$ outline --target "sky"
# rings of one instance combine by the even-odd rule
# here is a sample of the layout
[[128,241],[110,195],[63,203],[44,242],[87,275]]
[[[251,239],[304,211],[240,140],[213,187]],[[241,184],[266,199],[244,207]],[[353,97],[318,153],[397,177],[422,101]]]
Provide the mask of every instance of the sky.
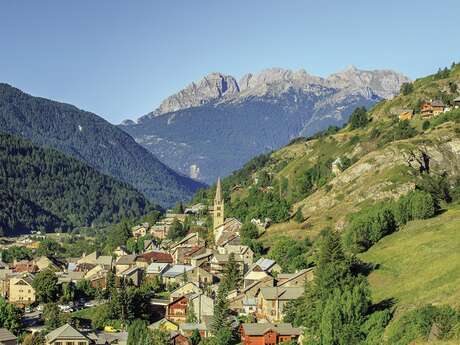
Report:
[[387,0],[383,1],[331,0],[235,0],[227,1],[205,0],[138,0],[134,1],[102,0],[63,1],[59,0],[0,0],[0,80],[31,94],[73,104],[81,108],[95,113],[116,124],[127,118],[134,119],[155,109],[163,99],[211,72],[230,74],[238,78],[249,72],[257,72],[265,68],[276,67],[307,70],[311,74],[326,76],[352,65],[362,69],[394,69],[414,79],[433,72],[460,59],[460,27],[458,20],[460,0]]

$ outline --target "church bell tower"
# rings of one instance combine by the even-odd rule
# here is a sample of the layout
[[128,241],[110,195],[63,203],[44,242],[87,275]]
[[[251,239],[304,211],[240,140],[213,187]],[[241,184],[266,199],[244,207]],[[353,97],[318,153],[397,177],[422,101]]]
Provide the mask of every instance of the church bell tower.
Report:
[[213,221],[213,225],[214,229],[215,229],[224,223],[224,200],[222,192],[220,177],[219,177],[217,181],[216,193],[215,195],[214,202]]

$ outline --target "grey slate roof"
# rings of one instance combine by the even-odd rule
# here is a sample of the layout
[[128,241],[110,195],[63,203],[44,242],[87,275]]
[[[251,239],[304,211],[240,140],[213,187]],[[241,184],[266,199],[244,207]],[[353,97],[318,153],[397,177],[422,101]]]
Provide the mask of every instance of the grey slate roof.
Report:
[[131,255],[126,255],[122,256],[117,260],[116,265],[126,265],[135,264],[135,261],[137,256],[134,254],[129,254]]
[[261,287],[260,292],[264,298],[264,299],[269,300],[277,300],[275,299],[284,300],[289,300],[296,299],[302,296],[304,292],[304,287]]
[[48,343],[61,339],[67,339],[78,340],[80,339],[83,340],[88,338],[69,324],[66,324],[58,328],[47,334],[45,338]]
[[292,335],[297,336],[301,334],[301,330],[298,328],[292,327],[292,325],[288,323],[273,324],[269,323],[246,323],[242,325],[242,326],[246,335],[263,335],[269,331],[272,330],[276,332],[281,335]]

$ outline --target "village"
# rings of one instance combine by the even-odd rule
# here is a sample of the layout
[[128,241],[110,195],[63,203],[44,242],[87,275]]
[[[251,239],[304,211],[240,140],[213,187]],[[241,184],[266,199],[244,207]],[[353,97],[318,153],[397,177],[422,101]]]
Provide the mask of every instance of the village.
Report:
[[[150,294],[148,310],[151,323],[148,328],[160,330],[169,334],[171,344],[192,344],[190,338],[195,331],[203,340],[212,335],[212,323],[219,286],[229,265],[233,265],[241,279],[239,286],[226,294],[229,309],[235,321],[232,325],[241,337],[241,343],[245,345],[263,344],[277,344],[290,341],[298,342],[303,330],[283,322],[284,310],[287,303],[297,299],[304,293],[305,282],[313,280],[313,269],[309,268],[290,273],[283,272],[279,264],[274,260],[262,257],[256,258],[250,247],[241,243],[240,230],[243,224],[236,218],[225,218],[225,204],[220,180],[218,179],[213,207],[208,207],[202,204],[193,205],[178,213],[169,212],[154,224],[143,223],[130,228],[134,239],[147,238],[138,253],[128,253],[126,246],[120,245],[111,255],[102,255],[96,251],[62,261],[50,256],[43,256],[28,260],[15,260],[8,264],[0,261],[0,294],[7,302],[23,309],[22,326],[30,334],[43,331],[43,305],[38,298],[34,280],[42,272],[52,272],[60,285],[80,285],[84,282],[94,289],[107,290],[111,274],[117,284],[123,283],[139,289],[152,282],[164,287],[164,291]],[[124,324],[117,327],[108,324],[98,328],[90,325],[75,325],[70,321],[46,334],[45,344],[53,345],[125,344],[129,335]],[[199,214],[212,216],[212,244],[196,230],[175,241],[166,238],[174,224],[185,222],[187,215]],[[95,308],[104,303],[104,299],[75,298],[59,305],[59,312],[70,315]],[[38,248],[37,239],[45,236],[39,233],[34,235],[35,240],[25,238],[15,244],[34,250]],[[0,344],[16,344],[16,336],[3,328],[0,332]],[[253,220],[258,227],[265,226],[260,220]]]

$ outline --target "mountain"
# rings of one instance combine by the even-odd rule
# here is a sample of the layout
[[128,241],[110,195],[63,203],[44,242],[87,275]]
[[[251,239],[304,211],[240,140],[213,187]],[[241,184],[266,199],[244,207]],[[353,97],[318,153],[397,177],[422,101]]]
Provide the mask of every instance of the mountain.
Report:
[[71,105],[31,96],[7,84],[0,84],[0,131],[23,137],[40,146],[48,146],[87,163],[102,173],[112,176],[133,186],[153,201],[164,206],[169,206],[180,200],[189,198],[196,189],[202,186],[202,184],[180,175],[166,166],[124,132],[95,114],[81,110]]
[[162,161],[182,173],[209,183],[213,182],[217,176],[224,176],[241,167],[243,163],[258,154],[278,149],[297,136],[308,136],[331,125],[341,125],[347,121],[350,114],[357,106],[369,107],[383,99],[392,97],[398,93],[402,83],[409,81],[405,76],[388,70],[362,71],[352,66],[342,72],[323,78],[311,75],[304,70],[294,71],[277,68],[265,70],[257,74],[247,74],[238,81],[233,77],[214,72],[164,100],[156,110],[134,121],[124,121],[119,127],[134,137],[136,141],[152,152]]
[[136,217],[144,214],[153,208],[152,204],[139,192],[129,185],[103,174],[86,164],[52,149],[41,148],[34,145],[29,141],[0,132],[0,235],[14,235],[35,230],[53,231],[58,229],[65,230],[80,226],[88,226],[116,222],[125,217]]

